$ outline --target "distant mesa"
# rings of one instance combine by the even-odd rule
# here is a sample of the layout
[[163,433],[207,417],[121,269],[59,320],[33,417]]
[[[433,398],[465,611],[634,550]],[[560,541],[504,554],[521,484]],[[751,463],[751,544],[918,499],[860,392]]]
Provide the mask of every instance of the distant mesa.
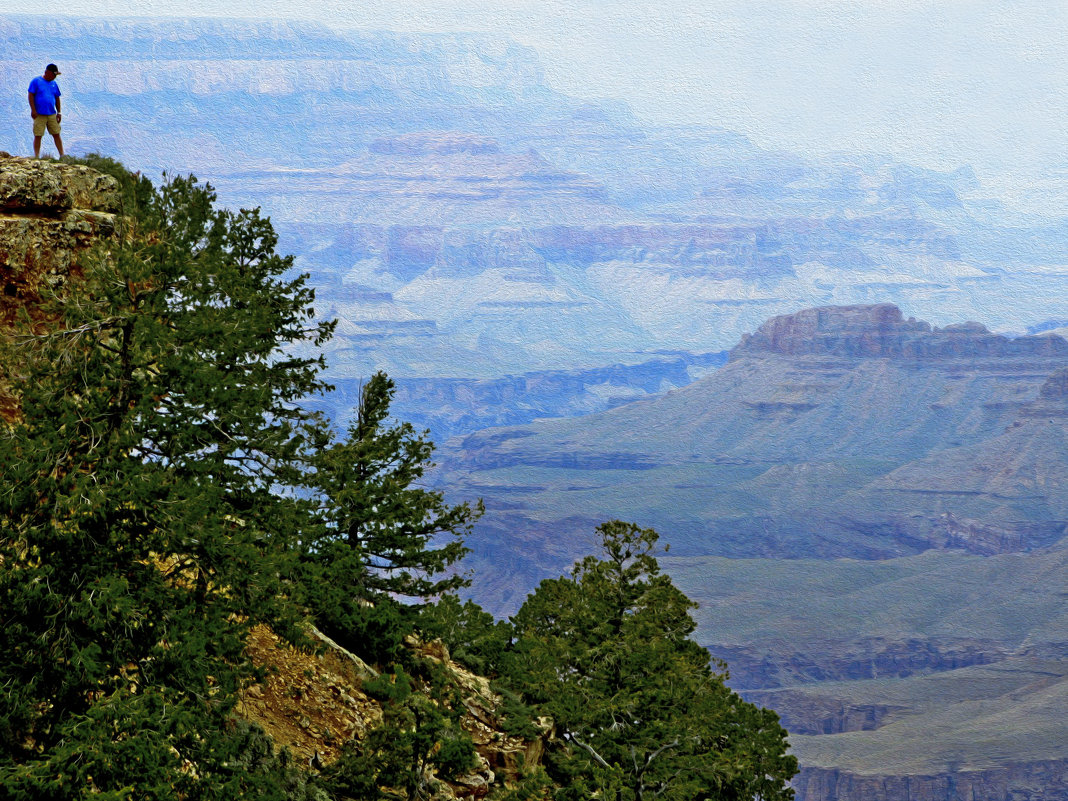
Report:
[[385,155],[411,157],[435,155],[492,155],[500,153],[500,147],[496,140],[487,137],[453,132],[423,132],[392,137],[379,138],[367,146],[370,152],[377,155]]
[[[506,440],[492,430],[472,433],[444,448],[442,485],[465,486],[485,499],[487,512],[471,541],[482,572],[517,594],[579,553],[559,547],[560,532],[579,544],[592,513],[626,515],[670,534],[674,552],[685,556],[882,559],[907,556],[931,549],[954,549],[982,555],[1026,552],[1052,546],[1068,532],[1068,428],[1068,341],[1056,335],[1009,338],[973,322],[939,328],[903,316],[898,306],[887,304],[812,308],[768,320],[732,350],[727,365],[671,392],[583,417],[535,421],[510,429]],[[492,565],[497,539],[518,528],[546,537],[543,548],[529,548],[531,566],[505,572]],[[523,509],[516,509],[514,488],[533,485],[535,475],[545,488],[522,495]],[[559,455],[574,453],[582,456],[565,462]]]
[[763,324],[752,335],[744,335],[730,355],[731,361],[765,355],[802,356],[827,356],[853,359],[870,358],[893,358],[923,360],[1009,356],[1051,356],[1068,355],[1068,341],[1058,335],[1031,336],[1012,338],[992,333],[981,323],[967,322],[939,328],[913,318],[905,319],[897,305],[884,303],[873,305],[834,306],[811,308],[793,314],[774,317]]

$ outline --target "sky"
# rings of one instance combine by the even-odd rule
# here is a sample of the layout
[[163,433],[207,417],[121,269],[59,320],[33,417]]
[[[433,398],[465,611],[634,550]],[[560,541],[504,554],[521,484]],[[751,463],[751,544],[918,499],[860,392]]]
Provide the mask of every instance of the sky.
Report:
[[1068,4],[1001,0],[495,0],[489,10],[483,0],[324,0],[296,9],[290,0],[69,0],[47,9],[29,0],[0,0],[0,11],[95,16],[225,16],[315,19],[333,26],[408,31],[482,31],[514,39],[539,51],[549,85],[574,96],[622,98],[643,118],[656,123],[705,122],[740,132],[762,147],[823,155],[836,152],[885,154],[937,170],[969,165],[985,180],[1022,195],[1068,195]]

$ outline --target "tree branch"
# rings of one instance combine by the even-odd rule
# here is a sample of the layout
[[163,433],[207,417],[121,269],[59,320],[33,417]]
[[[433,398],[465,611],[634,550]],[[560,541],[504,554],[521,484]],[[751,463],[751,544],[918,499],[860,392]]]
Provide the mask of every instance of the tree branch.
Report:
[[608,764],[592,746],[580,739],[578,735],[572,732],[567,735],[576,743],[588,752],[596,762],[606,769],[611,770],[612,766]]
[[665,751],[680,746],[680,742],[677,737],[673,742],[663,745],[647,757],[643,771],[647,770],[653,761],[656,758]]

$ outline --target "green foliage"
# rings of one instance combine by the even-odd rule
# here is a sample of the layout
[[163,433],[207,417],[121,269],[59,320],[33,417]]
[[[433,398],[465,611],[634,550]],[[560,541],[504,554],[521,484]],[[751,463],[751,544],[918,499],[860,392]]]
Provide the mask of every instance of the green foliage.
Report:
[[494,689],[502,699],[499,710],[502,731],[507,735],[520,737],[526,740],[535,740],[544,733],[536,722],[537,712],[534,708],[523,701],[523,695],[507,687],[496,683]]
[[671,799],[788,799],[792,793],[785,784],[796,770],[796,760],[786,755],[786,734],[773,713],[748,704],[725,686],[723,675],[713,672],[708,653],[689,638],[695,626],[689,612],[695,606],[660,572],[656,557],[657,533],[614,520],[599,527],[603,555],[584,558],[567,578],[543,581],[513,619],[516,639],[503,664],[502,673],[541,713],[552,716],[560,736],[547,756],[548,771],[558,786],[557,799],[600,797],[637,801],[655,796]]
[[427,639],[441,639],[449,649],[451,658],[474,671],[489,676],[494,675],[506,649],[510,647],[512,635],[511,626],[505,621],[498,621],[474,602],[470,600],[462,602],[455,594],[449,594],[423,608],[418,619],[418,627]]
[[[408,425],[386,423],[394,385],[381,373],[370,379],[347,437],[335,440],[324,422],[300,408],[302,398],[328,389],[319,377],[323,360],[293,356],[297,344],[321,345],[333,326],[313,323],[313,294],[301,278],[289,279],[293,258],[276,255],[276,233],[258,211],[218,211],[211,188],[181,177],[157,188],[113,160],[93,154],[80,161],[118,179],[125,215],[118,236],[84,257],[78,286],[61,287],[45,300],[47,327],[27,321],[2,344],[0,385],[21,387],[22,416],[0,435],[0,768],[0,797],[15,799],[313,797],[316,789],[294,784],[285,754],[275,756],[261,734],[233,726],[236,692],[256,674],[243,653],[249,628],[260,621],[299,641],[301,601],[341,641],[385,658],[414,628],[420,602],[462,586],[463,577],[445,571],[465,553],[460,539],[480,510],[444,504],[440,494],[417,488],[433,447]],[[371,771],[416,792],[413,776],[428,765],[443,775],[469,767],[473,751],[459,731],[448,700],[422,696],[398,673]]]
[[331,327],[312,323],[312,294],[302,280],[284,278],[293,260],[275,255],[275,233],[257,211],[216,211],[211,188],[180,177],[149,193],[140,179],[130,178],[127,188],[140,207],[122,236],[83,259],[84,276],[74,291],[58,291],[46,300],[45,311],[58,323],[45,332],[27,322],[3,345],[1,385],[20,387],[22,415],[0,435],[0,724],[0,795],[12,798],[233,798],[262,791],[259,775],[236,770],[229,720],[237,690],[252,673],[242,651],[249,626],[263,619],[283,630],[295,620],[283,604],[287,590],[278,580],[305,514],[296,494],[303,482],[302,456],[321,425],[295,405],[299,397],[322,390],[320,360],[295,358],[285,350],[298,341],[322,342]]
[[[467,581],[454,568],[482,505],[446,505],[441,494],[420,486],[433,446],[408,424],[388,422],[394,384],[381,372],[366,383],[355,419],[340,439],[299,402],[324,389],[321,359],[295,356],[297,344],[322,345],[332,326],[313,322],[313,291],[289,274],[293,259],[276,255],[276,233],[258,211],[218,211],[211,188],[181,177],[156,188],[110,159],[93,155],[84,161],[118,178],[127,216],[118,237],[85,257],[77,289],[60,287],[43,300],[44,324],[27,320],[0,344],[0,386],[20,388],[21,417],[0,427],[0,796],[17,801],[64,799],[282,799],[322,801],[329,791],[346,798],[429,798],[436,783],[472,771],[478,760],[460,724],[464,704],[446,667],[399,648],[412,631],[443,638],[457,658],[502,679],[507,732],[535,737],[534,715],[551,715],[560,735],[547,753],[547,771],[531,766],[500,800],[544,798],[552,780],[556,798],[786,800],[785,781],[796,769],[775,716],[737,698],[692,639],[691,602],[658,572],[655,532],[615,521],[601,526],[602,558],[588,557],[566,578],[543,582],[509,626],[452,594]],[[259,674],[244,655],[248,631],[259,621],[297,642],[307,611],[336,641],[393,669],[364,687],[383,704],[383,720],[316,781],[296,770],[286,752],[276,753],[263,731],[233,721],[237,693]]]
[[427,678],[420,682],[397,665],[391,674],[384,674],[364,685],[364,691],[383,704],[383,720],[362,740],[348,742],[339,761],[326,771],[328,786],[342,798],[369,799],[389,797],[392,790],[400,790],[408,801],[428,798],[433,794],[435,783],[429,772],[443,780],[455,778],[474,769],[477,763],[474,744],[460,726],[463,706],[443,667],[423,662],[422,667]]
[[542,801],[551,797],[553,789],[553,783],[544,769],[541,765],[526,766],[520,757],[519,771],[516,780],[509,786],[501,786],[495,789],[489,796],[490,801]]
[[[426,606],[420,615],[419,628],[425,637],[442,640],[449,649],[451,658],[475,672],[494,679],[498,677],[500,668],[512,646],[514,628],[506,621],[498,621],[470,599],[462,603],[455,595],[446,595],[436,603]],[[498,717],[500,727],[505,734],[531,740],[543,735],[535,720],[537,713],[521,696],[506,683],[495,681],[493,688],[500,698]]]
[[344,439],[321,446],[314,463],[314,481],[323,501],[320,527],[305,542],[304,582],[314,589],[308,601],[324,631],[351,649],[380,663],[396,657],[403,637],[414,630],[421,603],[467,584],[465,576],[447,570],[467,552],[462,540],[481,511],[481,504],[446,506],[441,493],[419,487],[434,446],[407,423],[391,424],[387,421],[395,384],[383,373],[375,373],[363,388],[357,412]]
[[272,740],[259,726],[239,721],[233,724],[233,735],[236,745],[236,761],[240,771],[265,777],[264,784],[274,792],[272,796],[284,801],[333,801],[316,776],[303,769],[295,762],[287,749],[276,749]]

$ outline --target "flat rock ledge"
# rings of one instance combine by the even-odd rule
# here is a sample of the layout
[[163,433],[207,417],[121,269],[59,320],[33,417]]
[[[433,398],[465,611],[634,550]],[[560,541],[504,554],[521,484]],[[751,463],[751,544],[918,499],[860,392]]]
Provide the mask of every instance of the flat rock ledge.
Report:
[[57,161],[12,156],[0,150],[0,214],[38,214],[57,216],[74,209],[115,214],[119,209],[119,194],[117,182],[112,178],[86,166]]

